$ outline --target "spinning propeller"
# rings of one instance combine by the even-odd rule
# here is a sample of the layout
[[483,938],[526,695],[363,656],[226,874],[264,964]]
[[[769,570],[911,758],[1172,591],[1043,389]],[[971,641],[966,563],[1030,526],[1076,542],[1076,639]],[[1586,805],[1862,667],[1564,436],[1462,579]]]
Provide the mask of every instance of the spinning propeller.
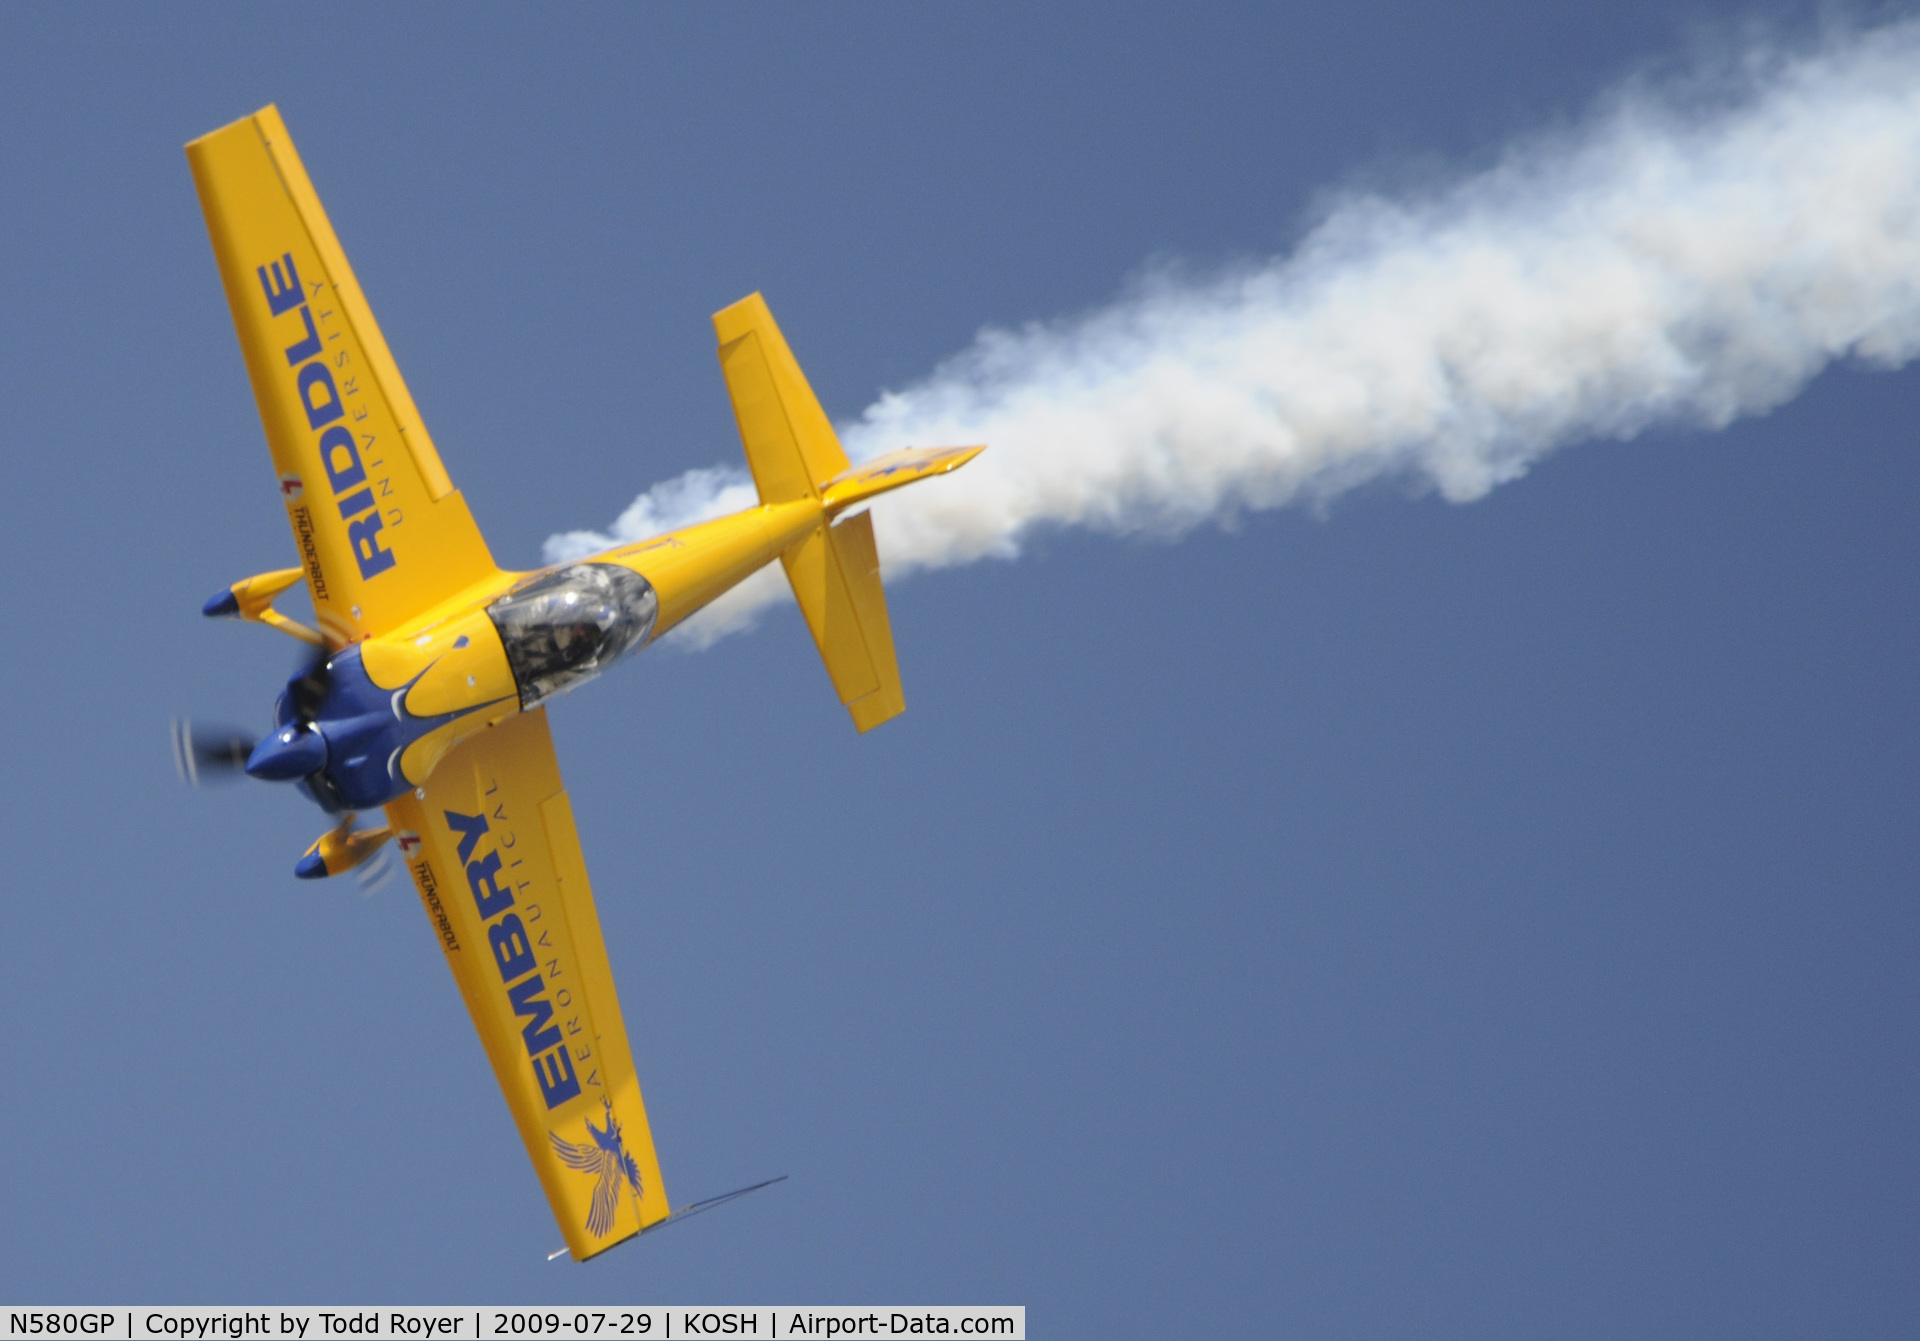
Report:
[[285,704],[293,717],[256,746],[243,766],[248,775],[272,781],[295,781],[325,768],[328,758],[327,741],[314,726],[332,682],[328,651],[322,646],[307,662],[302,671],[288,682]]
[[[264,739],[230,727],[197,725],[188,718],[173,718],[170,731],[177,773],[188,786],[233,781],[245,774],[271,780],[296,780],[325,766],[327,745],[314,725],[332,683],[328,651],[322,646],[287,684],[285,705],[292,719]],[[391,876],[392,867],[383,848],[392,831],[387,827],[355,828],[355,813],[346,812],[338,825],[315,842],[296,865],[295,874],[302,878],[320,878],[352,870],[364,893],[370,895]]]
[[243,774],[245,764],[258,742],[251,734],[224,727],[196,724],[187,718],[174,718],[169,726],[178,776],[189,786],[198,787],[206,783],[233,781]]
[[[241,772],[282,781],[304,776],[325,764],[324,745],[310,729],[326,697],[331,678],[328,653],[321,648],[304,662],[299,673],[288,681],[287,700],[293,719],[263,741],[253,734],[229,727],[195,723],[189,718],[174,718],[170,726],[177,773],[189,785],[234,780]],[[319,758],[297,772],[288,771],[307,760],[289,755],[315,755]],[[298,736],[314,735],[314,744],[294,749]],[[262,752],[262,746],[271,742],[279,747]]]

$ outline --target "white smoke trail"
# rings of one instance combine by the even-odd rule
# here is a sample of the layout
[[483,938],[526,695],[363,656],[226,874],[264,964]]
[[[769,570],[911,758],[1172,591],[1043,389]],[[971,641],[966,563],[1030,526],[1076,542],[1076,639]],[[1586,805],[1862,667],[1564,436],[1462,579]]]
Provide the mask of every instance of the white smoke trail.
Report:
[[[1367,481],[1393,475],[1465,502],[1519,476],[1547,451],[1582,438],[1625,438],[1660,420],[1717,427],[1782,404],[1832,361],[1849,356],[1891,368],[1920,353],[1920,23],[1904,22],[1830,40],[1810,53],[1753,52],[1730,71],[1661,92],[1639,87],[1617,95],[1579,131],[1515,146],[1492,168],[1418,199],[1352,194],[1338,201],[1291,255],[1206,284],[1160,279],[1107,308],[1069,322],[988,331],[919,386],[885,394],[840,433],[855,461],[904,445],[990,443],[989,451],[953,477],[916,485],[875,503],[876,530],[888,575],[1016,553],[1023,534],[1049,524],[1168,534],[1297,500],[1324,500]],[[643,493],[606,535],[576,531],[547,541],[553,562],[755,502],[744,471],[724,467],[692,472]],[[700,645],[744,624],[785,589],[775,568],[709,611],[689,636]]]

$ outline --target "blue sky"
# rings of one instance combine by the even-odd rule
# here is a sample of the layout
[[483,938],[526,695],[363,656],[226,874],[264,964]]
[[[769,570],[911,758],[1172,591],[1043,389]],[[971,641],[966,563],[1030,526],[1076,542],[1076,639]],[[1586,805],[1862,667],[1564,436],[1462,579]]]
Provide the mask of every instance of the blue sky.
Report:
[[1466,506],[1390,482],[1166,542],[1043,529],[1017,558],[919,574],[891,589],[908,714],[857,738],[791,610],[697,655],[659,647],[551,713],[671,1197],[680,1203],[782,1172],[789,1183],[582,1267],[543,1260],[559,1240],[415,897],[295,883],[291,865],[324,822],[284,788],[181,789],[165,749],[169,715],[262,722],[294,651],[273,634],[199,619],[206,595],[293,553],[180,145],[271,100],[279,104],[448,467],[504,564],[531,568],[553,532],[605,525],[656,480],[739,457],[707,316],[750,290],[765,291],[830,414],[843,420],[998,327],[1088,311],[1155,262],[1213,269],[1285,252],[1339,188],[1418,189],[1480,168],[1516,137],[1573,123],[1620,81],[1815,24],[1799,7],[1345,4],[1172,10],[1105,6],[507,11],[12,10],[0,22],[0,217],[7,310],[0,346],[10,440],[0,539],[16,588],[5,728],[13,967],[4,977],[5,1296],[22,1301],[1024,1303],[1035,1335],[1805,1336],[1896,1333],[1920,1305],[1916,1161],[1916,634],[1917,374],[1840,364],[1770,416],[1572,446]]

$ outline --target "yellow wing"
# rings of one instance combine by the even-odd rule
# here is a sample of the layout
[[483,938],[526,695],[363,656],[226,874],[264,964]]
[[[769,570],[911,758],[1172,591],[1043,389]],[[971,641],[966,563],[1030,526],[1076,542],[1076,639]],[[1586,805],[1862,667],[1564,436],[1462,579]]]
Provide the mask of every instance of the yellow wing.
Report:
[[385,811],[573,1257],[579,1261],[619,1242],[670,1213],[568,801],[553,753],[544,708],[514,715],[455,748],[437,767],[425,789],[388,805]]
[[187,145],[187,152],[318,620],[334,646],[382,633],[497,571],[461,495],[451,485],[276,109],[271,106]]

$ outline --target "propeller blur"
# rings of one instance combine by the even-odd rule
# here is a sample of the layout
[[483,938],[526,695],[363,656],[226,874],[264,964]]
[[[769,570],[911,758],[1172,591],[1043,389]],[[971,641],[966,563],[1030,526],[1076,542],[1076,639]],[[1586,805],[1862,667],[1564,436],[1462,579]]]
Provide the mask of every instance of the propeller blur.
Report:
[[229,728],[203,725],[197,727],[189,718],[174,718],[170,724],[170,733],[176,769],[182,781],[195,787],[211,782],[235,781],[240,777],[257,743],[252,735]]

